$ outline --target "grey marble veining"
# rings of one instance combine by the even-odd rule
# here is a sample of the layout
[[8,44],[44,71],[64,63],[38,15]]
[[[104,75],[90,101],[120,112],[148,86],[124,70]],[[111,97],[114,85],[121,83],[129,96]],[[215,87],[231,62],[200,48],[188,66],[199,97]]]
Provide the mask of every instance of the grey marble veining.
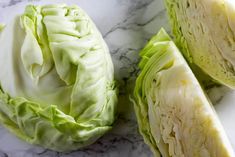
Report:
[[15,5],[23,0],[2,0],[0,3],[1,7],[9,7],[10,6]]

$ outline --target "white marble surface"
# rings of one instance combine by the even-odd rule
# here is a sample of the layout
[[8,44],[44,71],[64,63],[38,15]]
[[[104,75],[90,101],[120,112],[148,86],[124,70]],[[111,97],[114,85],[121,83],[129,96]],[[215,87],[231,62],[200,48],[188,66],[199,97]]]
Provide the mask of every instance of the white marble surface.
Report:
[[[163,3],[163,0],[50,0],[0,0],[0,23],[5,22],[7,23],[14,15],[23,11],[26,4],[34,3],[38,4],[66,2],[68,4],[77,4],[89,14],[99,28],[105,39],[110,49],[115,68],[115,76],[120,84],[120,95],[119,110],[120,114],[118,119],[115,124],[114,129],[99,140],[94,144],[84,149],[68,153],[59,153],[44,149],[40,147],[30,145],[16,138],[0,125],[0,157],[76,157],[151,157],[152,155],[149,149],[144,143],[142,137],[138,134],[137,126],[132,106],[128,99],[135,77],[138,71],[137,64],[139,60],[138,54],[139,50],[143,47],[147,40],[162,27],[163,27],[169,30],[169,28]],[[212,97],[214,102],[218,102],[216,108],[223,124],[235,149],[235,124],[232,119],[235,119],[235,100],[235,92],[223,87],[218,87],[209,91],[209,95]],[[217,93],[225,93],[225,97],[222,98],[221,94]]]

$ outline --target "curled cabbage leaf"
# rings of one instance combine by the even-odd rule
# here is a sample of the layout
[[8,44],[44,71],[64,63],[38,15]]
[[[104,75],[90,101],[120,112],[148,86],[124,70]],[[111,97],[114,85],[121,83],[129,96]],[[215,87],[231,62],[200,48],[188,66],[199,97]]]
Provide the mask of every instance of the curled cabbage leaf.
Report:
[[234,153],[225,132],[222,127],[211,103],[208,99],[200,85],[189,67],[181,54],[166,32],[162,29],[158,34],[154,36],[140,53],[142,59],[139,65],[141,70],[136,82],[134,93],[134,104],[140,132],[143,136],[146,143],[150,146],[156,157],[234,157]]
[[111,129],[116,116],[117,92],[116,84],[114,80],[114,71],[112,61],[107,46],[98,30],[86,13],[76,6],[62,5],[54,5],[36,6],[30,5],[26,7],[25,12],[21,15],[16,17],[11,23],[6,26],[1,34],[0,41],[1,46],[0,53],[0,122],[14,134],[30,143],[37,144],[50,149],[58,151],[67,151],[74,150],[88,145],[94,142],[105,133]]
[[167,10],[175,39],[176,44],[188,61],[190,63],[197,66],[214,80],[231,88],[235,88],[235,55],[234,51],[235,45],[235,5],[233,0],[165,0]]

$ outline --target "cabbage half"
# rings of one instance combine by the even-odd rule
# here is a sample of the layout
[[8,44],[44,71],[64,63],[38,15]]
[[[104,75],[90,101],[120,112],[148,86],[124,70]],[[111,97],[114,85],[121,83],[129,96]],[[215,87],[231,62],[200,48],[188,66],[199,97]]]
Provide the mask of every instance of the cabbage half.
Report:
[[156,157],[164,156],[165,157],[234,157],[232,148],[220,123],[212,105],[206,96],[197,80],[179,51],[166,32],[162,29],[157,35],[152,38],[146,46],[140,53],[142,59],[139,65],[141,70],[136,82],[134,93],[134,97],[135,109],[139,125],[139,129],[144,138],[145,142],[150,146]]
[[115,118],[117,99],[117,90],[113,76],[114,74],[113,66],[108,49],[101,35],[91,20],[86,13],[76,6],[56,5],[34,6],[27,6],[23,15],[16,17],[12,23],[6,26],[1,34],[0,41],[1,46],[0,53],[0,122],[14,134],[30,143],[42,145],[44,147],[58,151],[65,151],[74,150],[88,145],[94,142],[106,132],[111,129]]
[[215,80],[220,83],[235,89],[235,4],[232,4],[234,0],[165,0],[167,10],[175,39],[176,44],[190,63],[194,64],[203,70],[207,74]]

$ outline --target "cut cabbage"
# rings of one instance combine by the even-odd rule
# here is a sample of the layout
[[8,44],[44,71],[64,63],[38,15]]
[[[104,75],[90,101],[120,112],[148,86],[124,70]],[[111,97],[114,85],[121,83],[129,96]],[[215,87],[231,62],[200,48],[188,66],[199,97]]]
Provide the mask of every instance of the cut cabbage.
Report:
[[134,93],[134,104],[140,131],[144,138],[146,143],[150,146],[156,157],[164,156],[165,157],[234,157],[234,153],[228,139],[211,103],[208,99],[200,85],[181,54],[166,32],[162,29],[157,35],[152,38],[146,46],[140,53],[142,59],[139,65],[141,70],[136,82]]
[[0,41],[1,48],[0,53],[0,122],[4,125],[12,132],[29,143],[38,144],[44,147],[58,151],[67,151],[74,150],[88,145],[94,142],[105,133],[111,129],[115,118],[117,99],[117,91],[116,84],[114,80],[114,71],[112,61],[107,47],[101,35],[91,20],[86,13],[76,6],[68,6],[61,4],[62,5],[27,6],[23,15],[18,16],[9,24],[5,28],[1,34]]
[[203,70],[207,74],[217,82],[218,82],[232,88],[235,88],[235,6],[233,0],[165,0],[167,9],[175,40],[177,46],[182,52],[188,61],[190,63],[194,64]]

